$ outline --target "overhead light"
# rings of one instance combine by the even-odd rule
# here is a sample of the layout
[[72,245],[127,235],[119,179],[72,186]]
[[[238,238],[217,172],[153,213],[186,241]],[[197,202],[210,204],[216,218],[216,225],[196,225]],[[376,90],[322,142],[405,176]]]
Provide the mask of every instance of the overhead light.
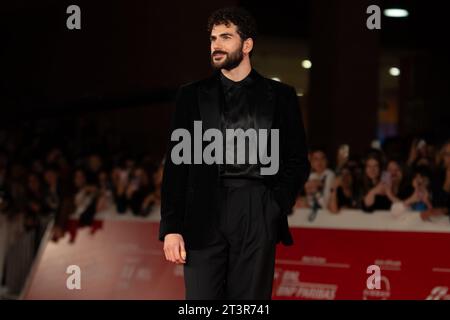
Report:
[[305,59],[305,60],[302,61],[302,67],[306,69],[310,69],[312,66],[312,64],[310,60]]
[[409,13],[406,9],[394,8],[384,9],[384,14],[386,17],[399,18],[406,17],[410,14]]
[[376,140],[372,140],[371,144],[371,148],[381,150],[381,142],[379,140],[375,139]]
[[271,79],[275,81],[281,82],[281,79],[277,77],[272,77]]
[[400,69],[396,67],[391,67],[389,70],[389,74],[392,76],[396,77],[400,75]]

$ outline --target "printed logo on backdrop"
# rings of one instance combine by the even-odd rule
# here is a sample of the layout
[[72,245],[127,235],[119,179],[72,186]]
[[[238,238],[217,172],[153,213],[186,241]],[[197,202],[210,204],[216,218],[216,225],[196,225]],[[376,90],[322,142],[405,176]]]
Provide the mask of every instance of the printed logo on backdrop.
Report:
[[430,293],[426,298],[425,300],[450,300],[450,294],[448,294],[449,288],[444,286],[437,286],[433,288]]
[[121,289],[127,289],[131,288],[133,281],[140,282],[147,282],[152,280],[152,269],[147,266],[143,266],[139,264],[139,258],[128,258],[125,262],[120,273],[120,277],[118,282],[117,287]]
[[274,289],[275,296],[280,297],[320,300],[335,300],[338,286],[334,284],[328,284],[304,282],[299,281],[300,273],[301,272],[293,270],[287,270],[277,269],[275,275],[275,279],[280,279],[279,285]]

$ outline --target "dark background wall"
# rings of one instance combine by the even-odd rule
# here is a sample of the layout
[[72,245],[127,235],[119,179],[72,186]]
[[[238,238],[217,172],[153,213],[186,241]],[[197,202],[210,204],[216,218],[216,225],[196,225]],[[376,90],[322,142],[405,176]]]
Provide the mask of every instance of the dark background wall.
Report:
[[[0,86],[1,126],[11,125],[29,119],[68,117],[116,118],[123,111],[123,120],[114,122],[125,135],[139,134],[148,138],[151,145],[159,145],[158,150],[162,149],[173,105],[173,97],[179,85],[207,76],[210,72],[209,61],[209,43],[206,31],[206,18],[215,8],[236,4],[243,5],[257,17],[261,35],[307,43],[313,60],[309,88],[303,99],[310,142],[332,152],[340,143],[350,143],[356,151],[362,152],[376,136],[379,106],[384,102],[379,99],[380,76],[378,71],[381,52],[397,49],[403,71],[399,79],[399,133],[403,136],[423,134],[440,138],[450,135],[449,51],[446,47],[446,12],[435,3],[433,8],[425,1],[416,0],[403,3],[410,9],[410,17],[402,22],[383,18],[381,31],[368,31],[365,27],[365,8],[370,4],[390,5],[392,1],[338,1],[304,0],[295,2],[282,0],[270,4],[257,1],[222,1],[194,3],[183,1],[66,1],[46,0],[38,2],[21,0],[2,3],[0,14],[0,35],[2,43],[0,53]],[[66,7],[71,4],[78,4],[81,8],[82,29],[74,31],[66,29]]]
[[[205,3],[195,7],[184,1],[77,1],[46,1],[38,2],[23,2],[6,9],[2,14],[2,36],[4,47],[2,54],[2,92],[12,104],[20,105],[27,101],[28,107],[37,102],[43,104],[60,103],[85,98],[119,97],[143,94],[153,91],[176,88],[180,84],[205,75],[209,72],[208,55],[209,42],[206,30],[206,18],[212,10],[225,4],[230,4],[230,1],[217,1],[212,4]],[[67,14],[65,8],[74,2],[81,7],[81,30],[67,30],[66,25]]]

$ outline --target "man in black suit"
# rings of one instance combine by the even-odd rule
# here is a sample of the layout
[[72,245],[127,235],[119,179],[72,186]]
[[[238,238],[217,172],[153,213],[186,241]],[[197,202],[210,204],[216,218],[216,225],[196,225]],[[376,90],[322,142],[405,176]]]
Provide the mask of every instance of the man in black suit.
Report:
[[[310,166],[308,160],[304,129],[295,88],[263,77],[252,69],[250,59],[256,33],[256,25],[253,18],[244,10],[237,8],[219,9],[211,15],[208,22],[211,46],[211,63],[216,72],[210,78],[182,86],[178,92],[171,130],[195,135],[198,131],[197,121],[201,121],[201,131],[214,129],[226,138],[222,142],[225,159],[211,164],[204,161],[180,161],[175,159],[179,135],[172,135],[169,140],[163,177],[161,196],[161,219],[159,240],[164,241],[165,259],[178,264],[183,264],[187,299],[271,299],[274,272],[276,244],[281,241],[285,246],[293,243],[288,226],[287,216],[291,211],[298,193],[309,176]],[[259,132],[272,132],[264,147],[278,165],[274,173],[264,174],[264,164],[261,160],[256,163],[250,161],[251,148],[250,135],[243,149],[235,141],[235,137],[226,135],[229,129],[255,130]],[[203,140],[200,145],[184,149],[182,157],[191,155],[201,157],[207,143]],[[235,160],[243,153],[245,158],[244,163]]]

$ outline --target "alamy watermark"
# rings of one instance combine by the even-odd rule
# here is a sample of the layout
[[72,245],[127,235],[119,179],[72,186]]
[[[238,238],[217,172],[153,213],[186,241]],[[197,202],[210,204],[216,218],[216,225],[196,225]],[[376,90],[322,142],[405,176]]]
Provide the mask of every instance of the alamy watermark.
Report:
[[70,274],[66,280],[66,288],[70,290],[81,290],[81,270],[79,266],[77,265],[69,265],[66,270],[66,274]]
[[375,29],[380,30],[381,28],[381,10],[379,6],[377,5],[371,5],[367,7],[366,13],[371,15],[367,18],[366,23],[366,25],[369,30],[373,30]]
[[[279,129],[257,129],[250,128],[244,131],[243,129],[225,129],[225,141],[221,130],[212,128],[208,129],[202,134],[202,121],[194,121],[194,137],[191,137],[191,133],[186,129],[182,128],[175,129],[171,135],[171,141],[179,141],[172,149],[171,154],[171,161],[176,165],[185,164],[224,164],[224,145],[225,147],[225,164],[253,164],[270,165],[267,167],[260,166],[260,175],[273,175],[277,173],[279,168]],[[269,134],[270,134],[270,154],[269,156],[267,150]],[[210,142],[202,151],[203,141]],[[192,142],[193,144],[193,159],[192,156]]]
[[66,13],[71,15],[66,19],[66,27],[70,30],[76,29],[79,30],[81,29],[81,10],[79,6],[77,5],[71,5],[67,7],[66,12]]
[[377,265],[370,265],[369,267],[368,265],[366,272],[367,274],[371,274],[367,279],[366,283],[367,289],[373,290],[374,289],[381,289],[381,270],[379,266]]

